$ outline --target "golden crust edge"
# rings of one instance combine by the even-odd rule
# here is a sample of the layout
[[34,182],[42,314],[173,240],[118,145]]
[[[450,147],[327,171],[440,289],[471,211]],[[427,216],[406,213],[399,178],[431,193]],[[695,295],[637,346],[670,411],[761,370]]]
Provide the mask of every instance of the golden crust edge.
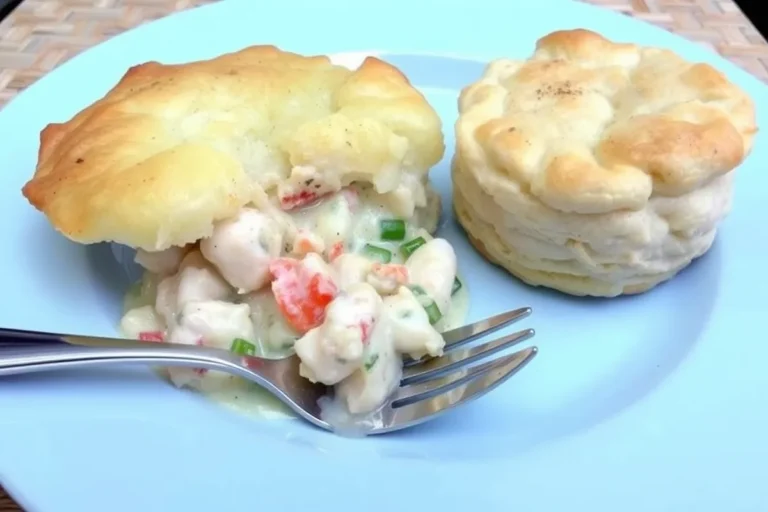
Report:
[[[111,94],[143,78],[157,68],[168,70],[190,64],[199,64],[246,52],[262,52],[268,57],[276,55],[305,62],[309,65],[323,65],[343,67],[333,63],[327,55],[305,55],[283,50],[273,45],[255,45],[211,58],[183,64],[165,64],[155,61],[149,61],[129,67],[116,84],[95,101],[82,109],[65,122],[51,122],[42,129],[39,136],[38,159],[34,173],[21,188],[21,193],[34,208],[45,215],[50,224],[61,234],[76,243],[86,244],[115,241],[100,235],[97,229],[79,229],[62,220],[61,215],[56,215],[54,208],[46,207],[46,190],[36,186],[40,179],[49,173],[40,174],[44,163],[52,154],[62,139],[91,117],[91,113],[99,108]],[[401,95],[409,100],[423,103],[422,107],[433,112],[437,116],[433,106],[429,103],[421,92],[413,86],[405,74],[395,66],[374,56],[367,56],[357,68],[351,69],[349,77],[365,80],[375,79],[388,81],[403,91]],[[427,167],[427,172],[443,158],[445,151],[444,133],[438,123],[441,150],[434,163]],[[222,219],[213,218],[209,226],[201,227],[200,232],[209,232],[215,222]],[[135,247],[143,247],[146,243],[134,243]],[[158,224],[157,233],[162,232],[162,225]],[[50,169],[54,166],[44,166]]]

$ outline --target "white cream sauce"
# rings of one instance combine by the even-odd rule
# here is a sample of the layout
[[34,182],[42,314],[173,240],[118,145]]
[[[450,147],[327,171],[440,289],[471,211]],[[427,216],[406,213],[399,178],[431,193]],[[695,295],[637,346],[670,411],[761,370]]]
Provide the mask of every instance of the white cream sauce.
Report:
[[[219,381],[221,385],[213,389],[198,389],[194,390],[225,407],[252,418],[263,420],[276,420],[294,418],[292,411],[275,397],[252,382],[233,376],[228,376],[226,380]],[[350,416],[340,403],[329,399],[322,402],[324,412],[337,427],[339,434],[351,436],[362,436],[367,428],[376,426],[376,415],[360,420],[350,421]],[[465,325],[469,309],[469,294],[466,281],[459,277],[464,286],[454,294],[451,309],[439,322],[440,331],[448,331]],[[146,295],[153,293],[153,276],[147,272],[143,280],[135,284],[126,296],[124,312],[154,302]],[[168,372],[160,367],[156,372],[164,379],[170,381]],[[266,356],[275,357],[279,354],[271,353]]]
[[[167,335],[166,326],[175,325],[170,337],[185,343],[195,343],[194,332],[184,336],[178,333],[186,323],[210,330],[215,323],[208,312],[218,309],[238,320],[239,328],[226,327],[227,334],[212,345],[225,347],[231,337],[239,333],[255,344],[256,354],[263,357],[282,357],[293,353],[293,342],[302,337],[286,321],[278,308],[269,285],[263,286],[264,275],[238,262],[235,253],[266,261],[278,254],[300,259],[308,254],[317,257],[318,265],[336,273],[337,287],[348,289],[344,281],[358,282],[353,265],[339,265],[335,268],[322,260],[333,260],[343,247],[343,254],[365,253],[368,245],[390,253],[390,264],[424,265],[430,260],[425,250],[419,259],[408,259],[401,250],[402,243],[421,236],[428,243],[433,239],[422,226],[432,229],[436,223],[437,209],[432,207],[417,208],[407,225],[404,239],[400,241],[381,240],[380,220],[396,218],[392,212],[404,209],[397,195],[380,196],[367,187],[349,187],[339,192],[316,200],[311,204],[286,212],[270,206],[271,224],[267,225],[252,212],[239,216],[245,219],[254,218],[246,229],[239,225],[228,226],[206,241],[203,253],[189,246],[168,256],[140,252],[136,260],[163,275],[148,272],[127,294],[121,328],[125,337],[137,338],[139,332],[160,331]],[[190,369],[170,369],[170,375],[176,384],[185,384],[227,407],[251,416],[267,419],[292,417],[290,411],[269,393],[242,379],[214,372],[195,377]],[[383,344],[392,342],[371,338],[371,347],[379,347],[381,354],[372,354],[373,348],[367,347],[365,357],[382,358],[372,371],[365,373],[360,368],[341,389],[351,402],[363,407],[378,399],[383,389],[369,388],[365,381],[372,379],[389,379],[388,390],[396,384],[392,363],[384,364],[388,352]],[[462,287],[454,295],[439,298],[443,310],[449,310],[433,327],[440,332],[464,325],[469,303],[466,283],[462,280]],[[372,286],[385,296],[399,289],[396,280],[388,284],[386,275],[371,282],[370,275],[365,286]],[[184,302],[197,293],[208,294],[208,310],[186,311]],[[240,318],[246,305],[250,315],[249,326]],[[231,289],[224,293],[221,275],[228,281]],[[426,278],[423,288],[435,288],[436,284]],[[282,247],[276,247],[277,229],[281,233]],[[176,275],[171,267],[180,261],[182,266]],[[452,263],[443,263],[443,267],[455,269],[455,258]],[[441,288],[437,293],[444,295],[446,283],[438,283]],[[211,264],[219,267],[220,274],[211,272]],[[437,240],[429,246],[438,247],[443,242]],[[201,318],[184,318],[194,313]],[[169,371],[161,371],[161,375],[168,377]],[[424,279],[423,269],[416,272]],[[192,276],[182,283],[183,275]],[[385,336],[393,331],[388,325]],[[353,263],[361,258],[349,258]]]

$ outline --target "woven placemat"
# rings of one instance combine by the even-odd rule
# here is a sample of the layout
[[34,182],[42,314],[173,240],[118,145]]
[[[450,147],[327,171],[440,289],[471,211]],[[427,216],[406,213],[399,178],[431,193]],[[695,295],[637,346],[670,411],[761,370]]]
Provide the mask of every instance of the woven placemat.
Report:
[[[216,1],[212,0],[27,0],[0,24],[0,107],[33,82],[79,52],[123,31],[174,12]],[[590,3],[604,7],[662,27],[714,50],[764,81],[768,84],[768,45],[753,26],[743,15],[735,3],[727,0],[585,0]],[[0,512],[17,512],[21,509],[0,489]]]
[[[82,50],[125,30],[176,11],[201,5],[215,0],[27,0],[0,25],[0,107],[27,86]],[[713,49],[759,78],[768,82],[768,46],[753,26],[743,15],[735,3],[729,0],[586,0],[589,2],[660,26]]]

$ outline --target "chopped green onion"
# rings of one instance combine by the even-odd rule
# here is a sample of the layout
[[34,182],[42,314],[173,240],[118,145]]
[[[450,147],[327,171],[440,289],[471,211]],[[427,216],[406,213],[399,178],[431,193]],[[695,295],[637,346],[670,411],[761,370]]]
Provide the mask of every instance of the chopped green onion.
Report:
[[369,244],[366,244],[363,248],[363,252],[368,258],[376,260],[382,263],[389,263],[392,258],[392,254],[389,250]]
[[410,255],[427,242],[425,240],[423,237],[418,237],[400,245],[400,248],[406,258],[410,257]]
[[430,322],[433,326],[436,323],[442,318],[442,314],[437,306],[433,300],[427,305],[423,307],[427,313]]
[[427,313],[431,325],[436,323],[442,318],[442,314],[438,307],[432,298],[430,298],[422,287],[417,285],[410,286],[410,288],[419,301],[422,306]]
[[379,354],[374,354],[364,365],[365,371],[370,371],[379,359]]
[[395,219],[384,219],[380,221],[380,235],[382,240],[395,241],[399,241],[404,239],[406,230],[405,222],[403,220]]
[[462,288],[462,284],[460,280],[456,277],[455,278],[452,287],[451,294],[452,296]]
[[256,346],[252,343],[244,339],[240,338],[235,338],[232,343],[230,350],[233,352],[241,355],[254,356],[256,352]]

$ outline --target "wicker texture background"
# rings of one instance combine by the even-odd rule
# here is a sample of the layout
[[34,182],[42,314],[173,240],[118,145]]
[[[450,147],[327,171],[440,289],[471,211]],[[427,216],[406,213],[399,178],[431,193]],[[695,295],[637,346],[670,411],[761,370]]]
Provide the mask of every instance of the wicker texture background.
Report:
[[[0,23],[0,107],[33,82],[79,52],[123,31],[177,11],[209,3],[214,0],[25,0],[20,7]],[[731,0],[584,0],[659,26],[707,46],[768,83],[768,45]],[[18,507],[0,488],[0,512],[19,512]]]
[[[0,25],[0,106],[30,84],[82,50],[125,30],[176,11],[208,3],[214,0],[27,0]],[[591,3],[658,25],[711,48],[768,83],[768,46],[748,20],[742,15],[735,3],[728,0],[587,0]]]

